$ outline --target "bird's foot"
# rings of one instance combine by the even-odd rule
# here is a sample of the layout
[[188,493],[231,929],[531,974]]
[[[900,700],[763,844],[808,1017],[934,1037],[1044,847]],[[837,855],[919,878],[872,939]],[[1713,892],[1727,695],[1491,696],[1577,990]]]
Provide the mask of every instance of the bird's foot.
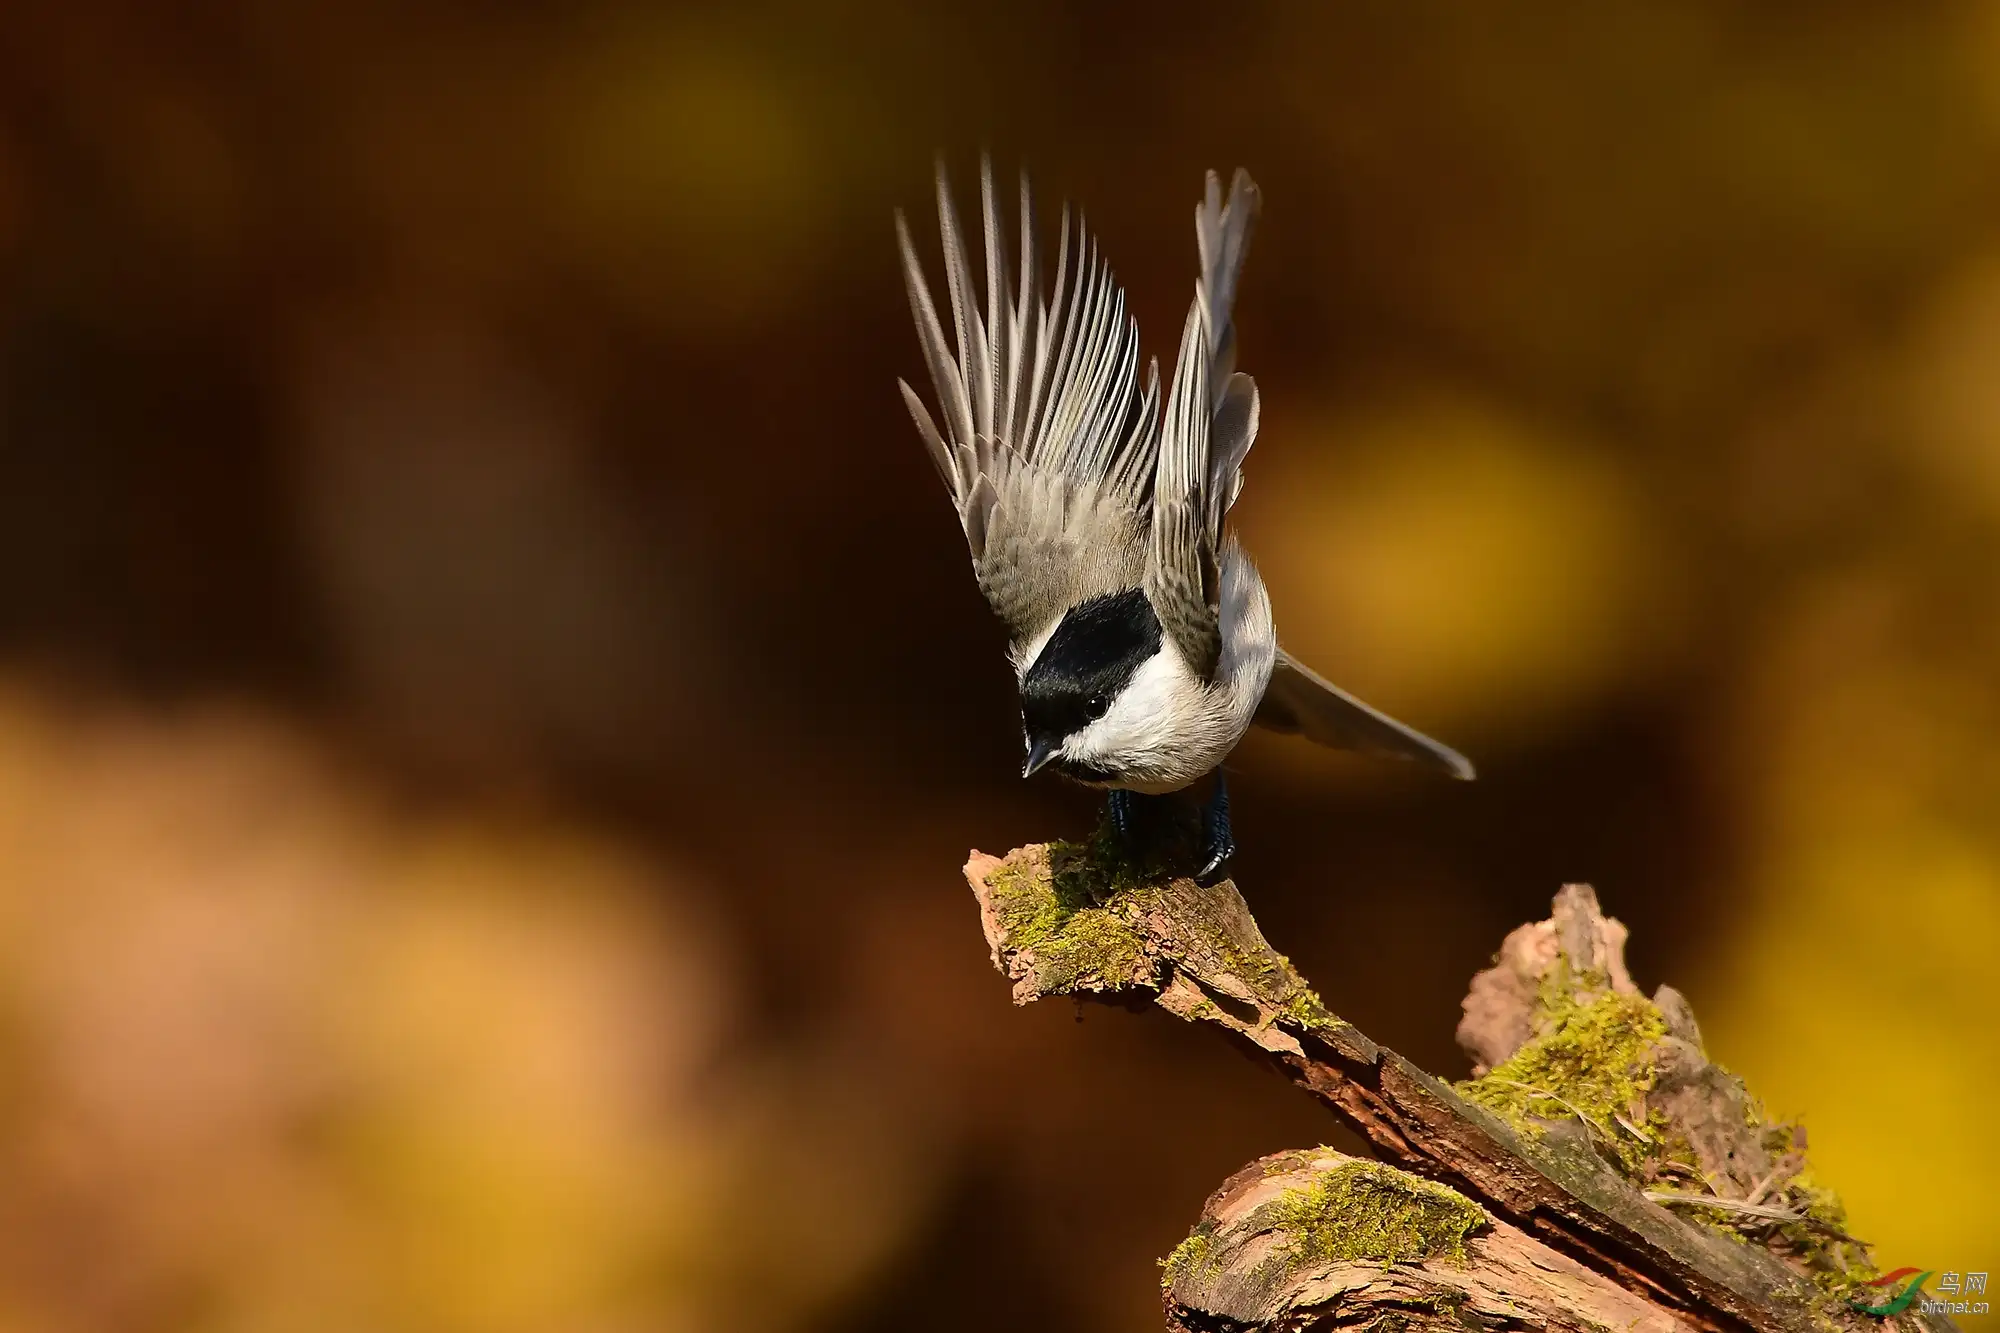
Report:
[[[1149,862],[1163,848],[1152,845],[1155,838],[1168,835],[1160,826],[1159,803],[1165,799],[1123,789],[1112,789],[1107,796],[1107,817],[1121,853],[1129,858],[1142,858]],[[1202,886],[1211,886],[1225,877],[1236,848],[1231,827],[1227,787],[1220,770],[1216,771],[1210,799],[1201,807],[1199,853],[1201,860],[1193,878]]]
[[1236,850],[1231,826],[1227,788],[1223,773],[1218,768],[1214,775],[1214,787],[1210,798],[1203,810],[1202,823],[1203,840],[1202,847],[1203,864],[1194,877],[1197,883],[1208,888],[1227,877],[1227,870]]

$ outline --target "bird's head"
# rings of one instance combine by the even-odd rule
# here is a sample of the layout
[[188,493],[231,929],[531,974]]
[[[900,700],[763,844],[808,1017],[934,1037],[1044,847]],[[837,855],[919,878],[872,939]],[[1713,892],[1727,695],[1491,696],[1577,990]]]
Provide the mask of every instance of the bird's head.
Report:
[[1023,776],[1027,777],[1048,766],[1077,781],[1102,785],[1117,777],[1128,734],[1152,710],[1144,697],[1146,681],[1157,672],[1148,669],[1161,655],[1162,634],[1159,621],[1140,589],[1092,598],[1070,609],[1021,671],[1020,684],[1025,752]]

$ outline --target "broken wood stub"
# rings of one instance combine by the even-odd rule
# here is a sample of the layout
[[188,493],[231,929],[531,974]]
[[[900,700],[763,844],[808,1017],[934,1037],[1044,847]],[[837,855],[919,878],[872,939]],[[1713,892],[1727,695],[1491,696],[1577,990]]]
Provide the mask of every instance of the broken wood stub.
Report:
[[1403,1329],[1539,1329],[1591,1333],[1609,1327],[1641,1333],[1664,1333],[1691,1328],[1452,1190],[1401,1170],[1323,1149],[1267,1156],[1238,1172],[1208,1200],[1196,1229],[1162,1264],[1168,1325],[1176,1333],[1208,1333],[1215,1329],[1380,1328],[1390,1319]]

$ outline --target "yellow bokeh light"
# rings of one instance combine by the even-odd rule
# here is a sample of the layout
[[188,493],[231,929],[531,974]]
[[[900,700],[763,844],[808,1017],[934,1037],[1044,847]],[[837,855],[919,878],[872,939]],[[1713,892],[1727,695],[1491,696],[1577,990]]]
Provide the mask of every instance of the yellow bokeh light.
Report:
[[1578,706],[1627,683],[1672,636],[1674,598],[1651,546],[1644,507],[1616,466],[1586,448],[1490,408],[1452,397],[1430,396],[1291,426],[1267,422],[1267,439],[1239,511],[1247,540],[1270,584],[1282,637],[1293,650],[1373,700],[1445,720],[1476,714],[1501,728]]

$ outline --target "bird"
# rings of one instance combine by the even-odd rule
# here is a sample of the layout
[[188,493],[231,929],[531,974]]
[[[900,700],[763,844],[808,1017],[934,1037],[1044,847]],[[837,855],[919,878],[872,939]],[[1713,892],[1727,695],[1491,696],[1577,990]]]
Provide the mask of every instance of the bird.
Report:
[[1242,466],[1258,435],[1259,397],[1254,379],[1236,369],[1235,299],[1262,195],[1246,170],[1235,170],[1226,198],[1213,170],[1194,212],[1199,272],[1163,405],[1157,356],[1140,376],[1138,321],[1086,222],[1063,205],[1053,279],[1047,292],[1028,176],[1020,175],[1018,281],[1011,275],[1005,222],[987,157],[980,170],[983,275],[974,270],[942,160],[935,181],[946,301],[935,300],[902,210],[895,217],[905,285],[937,408],[935,416],[906,378],[897,382],[916,429],[954,504],[980,590],[1006,628],[1020,706],[1025,779],[1045,770],[1107,793],[1108,815],[1117,833],[1131,839],[1141,806],[1214,775],[1201,815],[1199,883],[1216,883],[1236,853],[1223,763],[1254,724],[1330,746],[1402,757],[1462,780],[1475,776],[1466,757],[1339,689],[1280,647],[1266,585],[1226,519],[1244,484]]

